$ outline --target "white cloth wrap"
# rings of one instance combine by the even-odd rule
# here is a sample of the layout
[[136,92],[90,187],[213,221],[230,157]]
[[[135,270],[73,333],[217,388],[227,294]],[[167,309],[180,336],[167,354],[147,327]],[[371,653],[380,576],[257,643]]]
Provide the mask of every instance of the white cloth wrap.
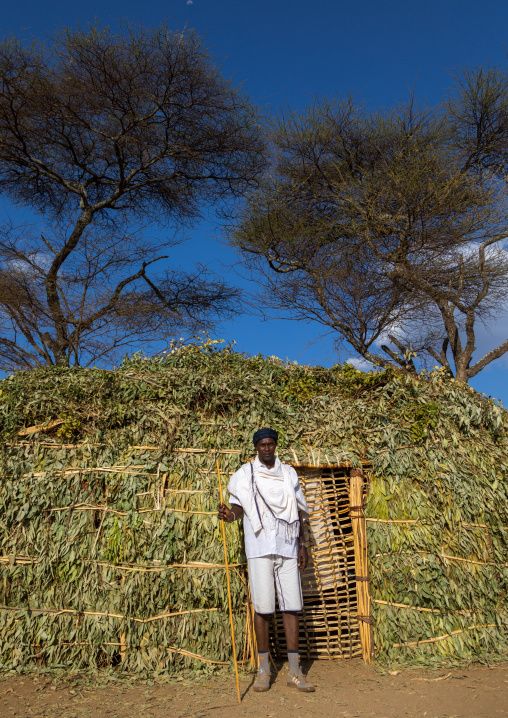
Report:
[[[263,529],[273,530],[282,523],[287,537],[299,536],[299,510],[308,517],[309,513],[302,491],[296,492],[292,474],[296,474],[293,468],[281,463],[276,457],[274,468],[268,469],[257,456],[254,462],[243,465],[231,478],[228,488],[229,493],[239,501],[256,535]],[[252,478],[252,468],[254,475],[254,482]]]
[[249,577],[249,583],[252,603],[255,611],[260,614],[272,614],[275,610],[275,588],[277,593],[279,608],[283,611],[301,611],[303,604],[300,573],[298,567],[297,558],[290,558],[278,555],[270,555],[248,559]]

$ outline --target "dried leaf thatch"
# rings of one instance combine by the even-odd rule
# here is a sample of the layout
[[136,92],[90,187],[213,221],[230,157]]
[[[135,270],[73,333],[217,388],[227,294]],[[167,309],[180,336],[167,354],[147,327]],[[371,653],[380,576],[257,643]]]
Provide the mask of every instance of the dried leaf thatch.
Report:
[[[388,371],[365,374],[347,365],[326,369],[287,365],[275,359],[249,358],[208,343],[181,348],[162,360],[134,357],[117,370],[49,369],[15,374],[1,382],[0,407],[2,439],[0,509],[0,664],[5,668],[63,665],[79,669],[116,665],[132,673],[179,671],[183,666],[221,665],[231,659],[225,576],[216,508],[218,498],[215,458],[226,476],[252,455],[251,435],[258,426],[273,425],[280,431],[280,457],[298,464],[338,466],[372,464],[366,510],[374,632],[377,659],[429,662],[446,658],[487,660],[508,650],[507,592],[508,588],[507,415],[498,405],[437,373],[415,378]],[[238,524],[227,527],[236,634],[240,660],[246,661],[252,648],[241,537]]]

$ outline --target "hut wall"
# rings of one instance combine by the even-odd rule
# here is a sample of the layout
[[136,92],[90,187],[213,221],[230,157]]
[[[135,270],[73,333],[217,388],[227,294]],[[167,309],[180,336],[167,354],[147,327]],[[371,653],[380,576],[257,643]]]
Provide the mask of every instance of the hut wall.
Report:
[[[505,498],[506,486],[503,473],[506,469],[500,447],[482,447],[479,440],[468,447],[458,446],[454,452],[444,452],[441,442],[426,449],[415,447],[383,452],[375,467],[377,475],[372,477],[367,512],[369,559],[375,639],[378,655],[388,661],[436,664],[451,660],[463,662],[504,660],[508,652],[508,504]],[[502,497],[495,498],[497,489],[501,488]]]
[[[215,458],[208,453],[177,452],[171,457],[153,459],[158,448],[135,447],[111,463],[111,449],[102,445],[60,446],[29,442],[11,448],[10,455],[19,471],[4,482],[0,508],[2,519],[2,583],[0,587],[0,662],[8,668],[55,666],[93,669],[119,665],[128,672],[173,672],[192,665],[228,665],[232,655],[228,616],[224,561],[218,527]],[[247,635],[247,595],[244,557],[238,525],[227,527],[235,628],[240,660],[249,660],[252,639]],[[221,455],[223,468],[228,471],[230,456]]]
[[[332,368],[300,367],[261,357],[245,358],[229,348],[216,352],[208,347],[189,347],[159,361],[134,358],[115,371],[51,369],[16,373],[0,383],[0,668],[21,670],[44,665],[86,669],[115,665],[132,673],[167,672],[231,661],[221,540],[215,513],[217,498],[215,459],[218,455],[225,476],[250,457],[252,431],[262,425],[274,425],[280,432],[279,455],[294,464],[360,467],[364,461],[372,467],[366,506],[370,582],[376,659],[394,664],[505,659],[508,651],[508,414],[499,405],[435,372],[418,378],[387,371],[364,374],[347,365]],[[252,645],[241,539],[238,524],[227,528],[239,660],[248,661]],[[340,581],[322,571],[323,583],[340,593]],[[326,520],[315,524],[316,541],[331,531]],[[324,630],[330,614],[318,617]]]

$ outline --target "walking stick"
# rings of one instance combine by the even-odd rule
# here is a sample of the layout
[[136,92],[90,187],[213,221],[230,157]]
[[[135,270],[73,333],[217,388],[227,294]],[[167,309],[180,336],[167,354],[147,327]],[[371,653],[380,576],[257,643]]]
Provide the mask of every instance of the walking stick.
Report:
[[[224,552],[226,572],[227,584],[228,599],[230,619],[232,642],[233,655],[235,668],[238,702],[241,703],[241,699],[237,661],[234,628],[230,585],[229,572],[226,538],[226,533],[224,521],[221,521],[224,547]],[[220,468],[218,459],[216,462],[218,479],[219,485],[220,503],[223,503],[223,499]]]

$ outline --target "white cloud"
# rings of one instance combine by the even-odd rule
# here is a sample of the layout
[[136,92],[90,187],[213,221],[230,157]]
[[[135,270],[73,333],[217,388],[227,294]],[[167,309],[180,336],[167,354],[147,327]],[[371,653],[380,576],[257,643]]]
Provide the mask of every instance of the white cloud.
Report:
[[[476,339],[475,343],[476,349],[473,355],[473,359],[472,363],[479,360],[488,352],[496,348],[501,344],[508,339],[508,300],[502,310],[494,320],[489,321],[487,327],[479,322],[476,324],[475,331]],[[503,365],[503,367],[508,368],[508,353],[496,360],[497,365]]]
[[374,366],[371,362],[361,357],[350,357],[345,362],[350,364],[359,370],[368,372],[373,370]]
[[23,259],[13,259],[5,261],[5,266],[14,272],[19,272],[28,275],[33,275],[38,273],[35,267],[37,267],[43,272],[48,270],[54,257],[47,252],[31,252],[29,255],[30,263]]
[[381,347],[383,344],[387,345],[391,344],[391,339],[390,341],[389,334],[400,340],[405,340],[403,339],[407,336],[407,332],[400,321],[394,321],[390,326],[385,328],[374,342],[374,346]]

